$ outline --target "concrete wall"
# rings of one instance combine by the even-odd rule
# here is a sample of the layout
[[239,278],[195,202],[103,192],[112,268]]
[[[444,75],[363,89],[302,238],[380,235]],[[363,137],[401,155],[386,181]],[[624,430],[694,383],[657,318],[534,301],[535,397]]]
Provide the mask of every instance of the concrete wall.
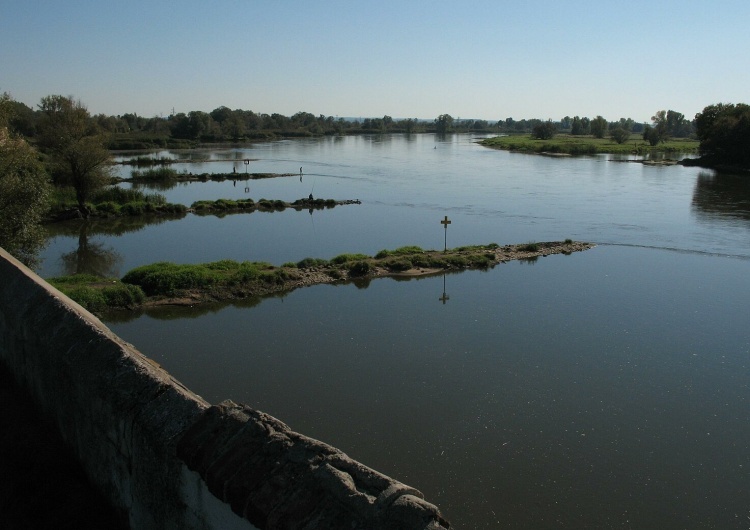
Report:
[[421,493],[352,460],[337,449],[294,432],[278,420],[254,409],[228,401],[212,407],[115,334],[93,316],[0,249],[0,358],[58,428],[63,438],[75,451],[91,479],[115,505],[128,513],[131,528],[261,529],[292,528],[432,529],[449,528],[436,507],[423,500]]

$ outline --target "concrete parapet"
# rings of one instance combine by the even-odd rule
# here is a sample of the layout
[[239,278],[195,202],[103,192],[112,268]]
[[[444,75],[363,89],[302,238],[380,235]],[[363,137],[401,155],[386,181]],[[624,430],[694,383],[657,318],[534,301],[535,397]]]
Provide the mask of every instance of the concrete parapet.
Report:
[[260,528],[290,528],[311,530],[321,528],[376,529],[436,529],[449,527],[435,506],[424,501],[421,493],[353,460],[336,448],[292,431],[279,420],[249,407],[226,401],[209,409],[185,434],[177,444],[178,454],[190,467],[204,477],[212,493],[231,505],[233,510]]
[[435,507],[423,500],[421,493],[348,458],[338,449],[294,432],[278,420],[263,413],[228,401],[212,407],[131,346],[112,333],[102,322],[0,249],[0,359],[56,426],[65,442],[74,450],[93,483],[128,517],[132,529],[222,528],[297,529],[415,529],[436,530],[449,527]]

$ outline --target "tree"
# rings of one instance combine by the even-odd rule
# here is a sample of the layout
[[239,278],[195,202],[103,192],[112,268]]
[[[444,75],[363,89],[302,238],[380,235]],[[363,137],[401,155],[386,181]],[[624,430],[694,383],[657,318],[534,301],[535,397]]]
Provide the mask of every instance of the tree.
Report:
[[590,122],[590,127],[591,133],[594,137],[599,138],[603,138],[607,130],[608,125],[606,120],[602,116],[598,115],[595,119]]
[[740,164],[744,166],[750,165],[750,105],[744,104],[716,104],[705,107],[702,112],[697,114],[695,118],[696,133],[700,143],[699,149],[702,156],[716,162],[721,163]]
[[54,182],[63,185],[69,185],[74,188],[79,210],[84,217],[88,217],[88,210],[85,204],[91,195],[109,182],[111,163],[111,155],[105,147],[105,138],[100,132],[83,104],[70,98],[57,95],[42,98],[40,105],[41,114],[39,126],[39,144],[49,157]]
[[[651,135],[652,139],[656,139],[656,143],[651,143],[651,145],[655,145],[660,142],[664,142],[669,138],[667,120],[667,111],[661,110],[651,117],[653,127],[647,132]],[[644,139],[646,139],[645,135],[647,131],[644,131]]]
[[630,138],[630,131],[620,125],[618,125],[610,129],[610,137],[618,144],[622,144]]
[[590,130],[590,120],[586,117],[582,118],[575,116],[572,121],[571,128],[571,135],[582,135],[589,134]]
[[645,141],[648,141],[651,146],[656,146],[661,140],[660,134],[657,129],[649,125],[645,125],[642,136]]
[[47,210],[50,185],[49,178],[40,162],[38,153],[23,139],[14,137],[8,132],[7,125],[11,117],[8,109],[12,108],[10,96],[4,93],[0,98],[0,246],[28,266],[34,266],[37,262],[36,254],[43,248],[45,240],[40,221]]
[[551,120],[546,121],[548,122],[542,122],[535,125],[532,130],[532,136],[533,138],[545,140],[550,139],[556,134],[557,128]]
[[453,117],[448,114],[441,114],[435,121],[436,130],[438,134],[444,134],[451,131],[453,127]]

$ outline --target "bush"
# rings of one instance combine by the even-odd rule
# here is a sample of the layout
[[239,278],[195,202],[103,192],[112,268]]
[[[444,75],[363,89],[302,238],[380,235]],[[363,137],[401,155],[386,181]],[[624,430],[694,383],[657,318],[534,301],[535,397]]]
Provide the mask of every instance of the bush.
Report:
[[97,312],[105,310],[107,307],[107,302],[102,290],[82,285],[77,285],[64,293],[83,307],[92,312]]
[[124,308],[139,305],[146,299],[145,294],[141,288],[135,285],[118,284],[111,287],[105,287],[101,292],[108,307]]
[[533,252],[537,252],[539,249],[539,245],[536,243],[531,242],[533,243],[528,243],[519,247],[519,250],[524,251]]
[[616,127],[610,130],[610,134],[611,138],[618,144],[622,144],[627,141],[630,137],[630,132],[622,127]]
[[369,259],[369,256],[362,254],[342,254],[335,257],[331,260],[331,263],[338,265],[346,263],[353,261]]
[[204,265],[178,265],[168,262],[160,262],[155,264],[139,267],[128,272],[122,279],[123,283],[139,285],[148,296],[163,295],[172,295],[176,290],[206,287],[216,283],[216,276],[211,274],[210,270]]
[[178,176],[178,172],[172,168],[164,167],[154,168],[143,171],[136,170],[131,172],[131,176],[135,179],[157,181],[165,181],[176,180]]
[[395,272],[400,272],[408,270],[414,267],[410,260],[404,258],[402,259],[397,259],[389,260],[384,263],[385,267],[390,271]]
[[399,256],[424,253],[424,251],[421,247],[417,246],[406,246],[391,250],[382,250],[377,253],[375,257],[378,259],[381,259],[390,256]]
[[367,261],[355,261],[347,265],[350,275],[355,276],[361,276],[367,274],[371,271],[371,264]]
[[329,264],[328,260],[307,257],[300,261],[296,265],[296,267],[302,269],[324,267]]

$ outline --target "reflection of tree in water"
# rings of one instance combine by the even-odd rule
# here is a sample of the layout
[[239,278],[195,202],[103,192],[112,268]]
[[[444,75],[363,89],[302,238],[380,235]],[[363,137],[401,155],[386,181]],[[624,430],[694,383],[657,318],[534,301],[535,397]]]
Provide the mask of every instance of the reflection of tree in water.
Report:
[[190,182],[173,180],[155,180],[151,181],[147,181],[131,182],[131,188],[135,190],[146,189],[144,190],[167,191],[179,186],[183,186],[184,187],[190,184]]
[[701,172],[697,179],[692,202],[692,208],[699,220],[714,220],[722,218],[739,219],[750,221],[750,177],[728,174],[713,174],[706,172]]
[[[101,235],[112,236],[119,236],[129,233],[137,232],[151,225],[156,225],[184,218],[185,214],[176,214],[174,215],[157,215],[127,216],[104,219],[93,218],[88,220],[86,229],[89,236]],[[81,220],[76,219],[68,221],[58,222],[46,225],[46,229],[49,237],[63,236],[74,237],[79,235],[81,227]]]
[[65,275],[82,274],[91,274],[103,277],[117,277],[119,273],[119,268],[124,258],[112,248],[106,249],[102,243],[89,242],[89,222],[83,221],[80,225],[78,235],[78,249],[62,255],[61,259]]
[[260,297],[251,297],[242,299],[211,303],[186,306],[170,305],[144,308],[134,311],[112,311],[104,313],[101,317],[105,323],[126,323],[137,319],[144,315],[148,316],[153,319],[162,321],[198,318],[207,314],[215,314],[228,307],[247,308],[256,307],[266,299],[275,298],[285,298],[289,292],[282,292]]

